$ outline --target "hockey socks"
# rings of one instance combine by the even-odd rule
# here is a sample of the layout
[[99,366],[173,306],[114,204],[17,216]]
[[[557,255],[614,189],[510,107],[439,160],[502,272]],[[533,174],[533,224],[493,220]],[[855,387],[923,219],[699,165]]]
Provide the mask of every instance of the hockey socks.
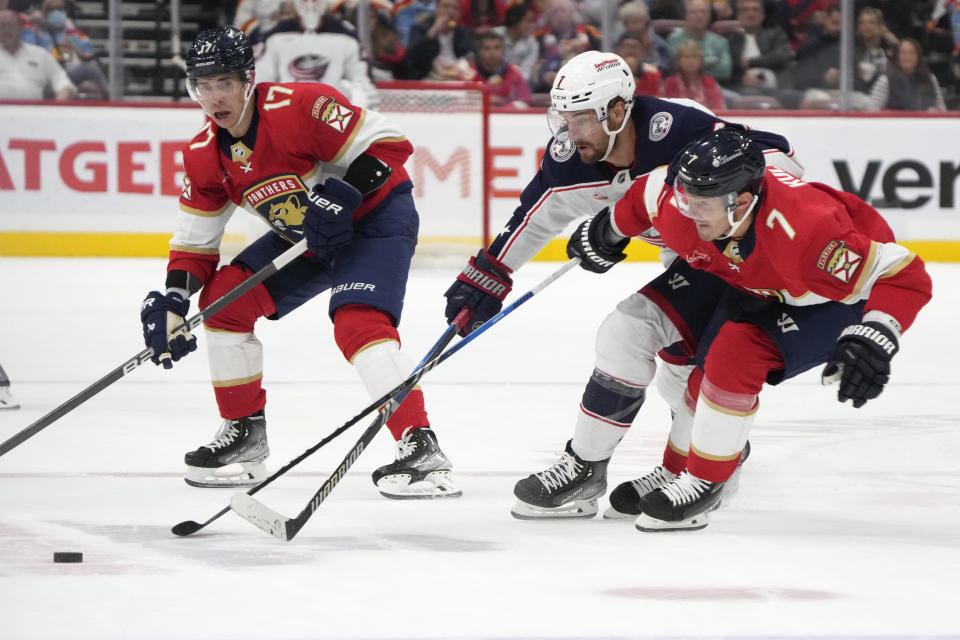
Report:
[[594,461],[609,459],[635,418],[645,399],[646,385],[633,384],[627,381],[615,378],[595,368],[583,394],[574,435],[571,447],[583,460]]

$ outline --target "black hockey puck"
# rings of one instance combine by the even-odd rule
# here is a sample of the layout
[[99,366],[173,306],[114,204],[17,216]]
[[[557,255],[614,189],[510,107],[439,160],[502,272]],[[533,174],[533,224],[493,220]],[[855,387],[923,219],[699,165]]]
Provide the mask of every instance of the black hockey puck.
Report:
[[56,563],[79,563],[83,562],[83,554],[80,552],[54,552],[53,557],[53,561]]

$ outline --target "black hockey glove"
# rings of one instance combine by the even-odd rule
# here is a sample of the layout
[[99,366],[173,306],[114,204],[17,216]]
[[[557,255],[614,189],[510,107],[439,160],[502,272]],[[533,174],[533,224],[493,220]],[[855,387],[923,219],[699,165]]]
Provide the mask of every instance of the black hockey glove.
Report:
[[444,294],[447,300],[445,314],[448,324],[452,323],[462,309],[467,308],[473,313],[459,333],[464,337],[498,313],[502,307],[502,302],[512,289],[511,270],[485,250],[481,250],[476,257],[472,257],[458,278]]
[[360,205],[362,197],[359,191],[350,185],[335,178],[328,178],[324,183],[315,185],[309,194],[303,227],[309,251],[307,257],[331,266],[337,252],[351,242],[353,230],[352,213]]
[[615,264],[625,259],[626,255],[623,251],[631,239],[625,238],[614,243],[610,242],[611,238],[616,237],[611,228],[610,219],[611,213],[609,208],[604,208],[594,216],[580,225],[572,235],[567,245],[567,254],[569,258],[580,257],[580,265],[583,269],[597,273],[605,273]]
[[839,380],[838,400],[842,402],[851,399],[855,408],[860,408],[868,401],[879,396],[890,375],[890,361],[898,350],[898,340],[893,331],[882,323],[872,322],[866,322],[849,326],[841,333],[833,353],[823,371],[822,382],[825,386]]
[[145,345],[153,350],[152,362],[167,369],[172,368],[173,363],[197,348],[197,340],[186,327],[171,333],[175,329],[184,323],[189,307],[189,299],[184,299],[179,293],[171,292],[164,295],[157,291],[151,291],[147,295],[142,304],[140,313]]

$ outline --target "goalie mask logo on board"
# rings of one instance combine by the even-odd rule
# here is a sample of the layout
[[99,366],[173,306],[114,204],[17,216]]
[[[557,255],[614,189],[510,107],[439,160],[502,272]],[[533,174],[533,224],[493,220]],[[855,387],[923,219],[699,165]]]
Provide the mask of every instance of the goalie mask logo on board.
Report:
[[293,242],[298,242],[303,233],[302,227],[306,213],[308,189],[296,174],[285,174],[268,178],[252,186],[243,193],[247,203],[277,231],[280,235]]

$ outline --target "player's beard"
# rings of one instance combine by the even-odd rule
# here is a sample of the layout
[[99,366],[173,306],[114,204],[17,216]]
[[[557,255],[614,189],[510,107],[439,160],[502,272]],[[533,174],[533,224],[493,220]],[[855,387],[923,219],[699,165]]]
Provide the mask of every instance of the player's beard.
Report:
[[601,145],[597,145],[591,142],[583,142],[578,143],[586,147],[582,149],[578,148],[582,162],[586,164],[594,164],[599,162],[606,152],[607,148],[608,139],[605,139]]

